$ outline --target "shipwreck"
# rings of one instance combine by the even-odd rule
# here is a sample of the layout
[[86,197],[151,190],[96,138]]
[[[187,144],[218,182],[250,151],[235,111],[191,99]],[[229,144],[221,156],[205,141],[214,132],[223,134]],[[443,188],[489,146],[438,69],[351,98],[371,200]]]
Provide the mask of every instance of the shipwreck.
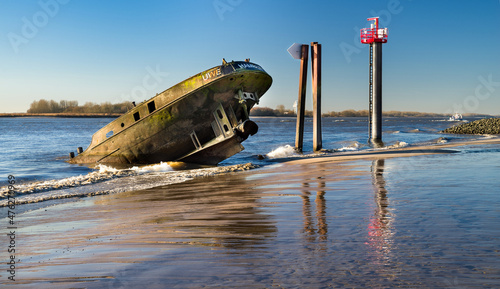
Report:
[[259,126],[249,118],[250,110],[270,87],[273,79],[263,68],[247,59],[246,61],[223,61],[222,65],[214,67],[193,76],[141,103],[94,133],[87,149],[78,148],[78,154],[70,153],[69,163],[80,164],[105,163],[114,164],[148,164],[166,161],[179,161],[207,165],[215,165],[244,149],[241,143],[251,135],[257,133]]

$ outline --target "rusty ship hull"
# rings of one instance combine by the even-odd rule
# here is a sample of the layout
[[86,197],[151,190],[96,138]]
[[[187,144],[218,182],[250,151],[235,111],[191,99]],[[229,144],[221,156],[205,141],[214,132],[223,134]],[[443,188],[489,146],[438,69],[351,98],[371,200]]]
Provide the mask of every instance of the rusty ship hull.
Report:
[[250,109],[259,102],[260,97],[271,87],[272,79],[261,66],[245,61],[235,61],[227,63],[222,64],[188,78],[148,100],[143,102],[96,132],[92,137],[91,143],[85,151],[79,150],[78,155],[70,158],[69,162],[77,164],[107,163],[112,164],[148,164],[166,161],[179,161],[207,165],[214,165],[245,149],[241,144],[248,136],[256,133],[258,129],[257,125],[249,119]]

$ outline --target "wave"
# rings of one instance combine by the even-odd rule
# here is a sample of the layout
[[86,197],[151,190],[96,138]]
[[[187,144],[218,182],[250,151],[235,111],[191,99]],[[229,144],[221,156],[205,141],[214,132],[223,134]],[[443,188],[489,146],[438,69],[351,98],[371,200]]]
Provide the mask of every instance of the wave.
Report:
[[410,145],[406,142],[402,141],[397,141],[395,144],[387,146],[382,149],[400,148],[407,147]]
[[356,151],[360,149],[360,147],[361,147],[359,142],[353,142],[352,144],[345,146],[336,150],[337,151],[343,152],[344,151]]
[[[101,164],[96,166],[96,170],[85,175],[81,175],[57,180],[52,180],[33,182],[21,185],[16,185],[16,190],[14,191],[18,194],[27,194],[52,190],[62,189],[74,187],[78,187],[105,181],[116,178],[147,173],[157,171],[173,171],[172,167],[167,163],[162,163],[153,165],[141,167],[133,167],[129,169],[118,169]],[[7,186],[0,189],[0,198],[4,198],[8,192]]]
[[301,156],[296,152],[295,148],[289,145],[285,145],[285,146],[278,147],[277,149],[273,150],[266,155],[268,158],[272,159],[281,158],[294,157]]
[[449,139],[444,137],[441,137],[437,139],[436,143],[439,144],[448,143],[449,141]]
[[424,130],[417,128],[413,129],[404,131],[399,130],[389,131],[384,131],[384,133],[396,134],[405,133],[403,134],[410,133],[420,133],[425,132]]
[[[172,164],[163,163],[139,167],[133,167],[129,169],[118,169],[104,165],[97,166],[96,170],[85,175],[76,176],[58,180],[50,180],[39,182],[33,182],[15,186],[16,203],[21,204],[39,202],[48,200],[97,195],[144,189],[178,183],[193,179],[199,177],[204,177],[231,172],[247,170],[259,167],[251,163],[228,166],[206,168],[177,171],[173,169]],[[7,201],[8,187],[0,187],[0,207],[7,206]]]

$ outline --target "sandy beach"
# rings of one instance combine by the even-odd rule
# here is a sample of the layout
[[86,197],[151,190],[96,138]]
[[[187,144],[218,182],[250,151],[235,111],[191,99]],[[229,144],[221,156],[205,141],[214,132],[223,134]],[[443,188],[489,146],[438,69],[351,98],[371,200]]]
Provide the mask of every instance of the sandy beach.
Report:
[[[452,143],[430,146],[397,148],[378,151],[340,153],[329,156],[293,160],[258,169],[200,178],[177,184],[144,190],[75,199],[25,212],[18,216],[16,281],[7,280],[9,273],[2,269],[0,285],[17,285],[11,288],[323,288],[449,287],[458,286],[482,288],[499,285],[500,272],[497,247],[500,235],[496,225],[495,213],[477,222],[481,227],[464,232],[460,224],[450,222],[446,207],[434,211],[430,208],[441,200],[431,200],[426,204],[427,195],[418,196],[420,204],[405,193],[404,184],[420,173],[418,163],[421,158],[436,156],[441,163],[465,146],[495,146],[500,144],[499,137],[464,143]],[[455,212],[475,210],[458,204]],[[407,169],[410,158],[414,172]]]

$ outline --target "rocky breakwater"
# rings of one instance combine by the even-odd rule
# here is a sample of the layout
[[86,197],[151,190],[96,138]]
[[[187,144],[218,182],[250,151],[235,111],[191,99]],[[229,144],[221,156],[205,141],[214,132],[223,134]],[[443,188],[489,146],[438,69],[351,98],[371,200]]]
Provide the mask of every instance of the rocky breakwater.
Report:
[[462,124],[448,128],[442,131],[442,133],[457,134],[500,134],[500,118],[489,118],[483,119],[467,123]]

